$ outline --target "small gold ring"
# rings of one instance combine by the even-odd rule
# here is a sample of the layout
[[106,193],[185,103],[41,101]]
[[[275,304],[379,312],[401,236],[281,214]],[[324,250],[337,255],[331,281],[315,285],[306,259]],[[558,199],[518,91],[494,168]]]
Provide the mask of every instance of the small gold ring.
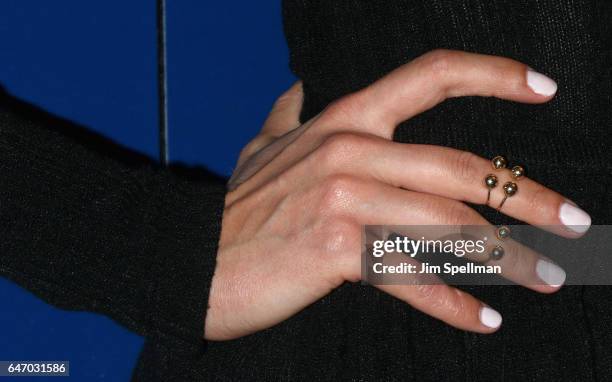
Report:
[[500,245],[498,245],[494,247],[490,253],[490,256],[491,260],[499,260],[504,256],[505,252],[504,248]]
[[511,168],[511,176],[517,181],[523,178],[525,173],[525,169],[521,166],[520,165],[516,165]]
[[504,197],[497,209],[497,210],[501,210],[501,209],[505,202],[508,198],[514,196],[518,191],[518,187],[516,183],[512,182],[506,182],[503,186],[504,193]]
[[507,167],[508,162],[506,158],[504,156],[498,155],[493,158],[491,162],[494,169],[497,170],[502,169]]
[[498,182],[498,177],[493,174],[488,174],[485,178],[484,182],[488,190],[488,192],[487,199],[485,204],[488,206],[489,204],[491,194],[491,190],[497,186]]
[[505,226],[500,226],[496,231],[496,235],[498,239],[503,241],[510,237],[511,233],[511,231],[509,227]]

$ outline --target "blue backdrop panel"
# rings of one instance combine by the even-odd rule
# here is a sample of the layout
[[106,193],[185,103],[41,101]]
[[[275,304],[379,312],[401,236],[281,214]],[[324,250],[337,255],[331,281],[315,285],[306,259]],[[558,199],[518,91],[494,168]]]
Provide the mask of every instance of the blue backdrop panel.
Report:
[[192,164],[203,164],[221,174],[228,175],[232,170],[240,150],[259,130],[274,100],[295,81],[289,70],[286,42],[283,34],[280,1],[235,1],[229,2],[215,1],[183,0],[167,2],[167,13],[169,124],[169,156],[171,161]]
[[[0,5],[0,84],[13,94],[56,114],[84,125],[124,145],[153,157],[158,154],[155,1],[149,1],[5,0]],[[258,131],[274,99],[295,81],[289,72],[286,48],[282,32],[279,2],[240,1],[229,4],[220,2],[184,1],[168,1],[167,5],[169,136],[170,161],[204,165],[226,176],[231,171],[240,148]],[[72,381],[128,381],[143,340],[104,317],[84,312],[66,312],[49,306],[34,296],[5,280],[0,279],[0,298],[4,303],[0,313],[0,360],[43,359],[70,360]]]
[[112,1],[92,1],[70,0],[53,1],[37,0],[3,0],[0,4],[0,84],[11,93],[61,116],[83,124],[127,146],[156,157],[158,137],[157,130],[156,40],[156,13],[155,2],[151,0]]
[[[49,111],[87,126],[125,145],[150,155],[157,155],[157,124],[155,3],[151,1],[85,1],[5,0],[0,3],[0,84],[11,93]],[[51,307],[32,295],[5,280],[0,278],[0,360],[70,360],[72,380],[85,381],[105,380],[116,381],[128,380],[143,340],[104,317],[88,313],[62,311]]]

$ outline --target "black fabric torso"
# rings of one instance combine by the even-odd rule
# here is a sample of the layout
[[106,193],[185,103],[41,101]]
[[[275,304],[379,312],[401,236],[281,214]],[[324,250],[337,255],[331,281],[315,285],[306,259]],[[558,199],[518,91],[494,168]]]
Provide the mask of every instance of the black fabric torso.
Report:
[[[612,224],[612,207],[608,200],[611,181],[610,143],[612,75],[612,4],[604,1],[536,0],[488,1],[448,0],[322,1],[284,0],[283,8],[292,69],[304,82],[305,100],[302,119],[307,120],[322,110],[329,102],[369,84],[391,70],[432,49],[445,48],[507,56],[523,62],[555,79],[560,86],[556,97],[546,105],[526,105],[486,98],[453,99],[399,126],[394,139],[402,142],[427,143],[460,148],[488,158],[500,153],[527,165],[529,176],[569,197],[592,215],[594,224]],[[345,285],[314,305],[274,328],[232,342],[210,343],[204,355],[192,357],[148,343],[136,376],[161,364],[183,366],[179,379],[265,380],[467,380],[604,380],[612,371],[612,357],[608,351],[612,342],[612,287],[569,286],[554,295],[540,295],[519,287],[473,287],[468,290],[503,313],[503,329],[492,335],[481,335],[455,330],[368,286]],[[480,209],[488,218],[495,218],[488,210]]]

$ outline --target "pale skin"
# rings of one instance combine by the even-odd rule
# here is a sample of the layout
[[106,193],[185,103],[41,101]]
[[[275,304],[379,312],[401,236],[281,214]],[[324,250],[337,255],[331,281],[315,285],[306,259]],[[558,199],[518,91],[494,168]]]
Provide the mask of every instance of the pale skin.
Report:
[[[490,96],[525,103],[545,103],[555,95],[537,94],[528,84],[525,64],[507,58],[436,49],[397,69],[365,89],[339,99],[303,125],[298,120],[302,99],[301,84],[297,83],[278,99],[261,132],[243,149],[226,198],[220,243],[205,324],[205,338],[211,340],[233,339],[268,328],[288,318],[320,299],[345,282],[355,282],[361,279],[361,229],[363,225],[484,225],[489,223],[464,202],[484,204],[488,194],[482,178],[491,171],[491,161],[471,153],[444,147],[391,142],[392,134],[397,125],[451,97],[470,96]],[[379,289],[456,328],[481,333],[493,333],[497,328],[484,325],[481,316],[485,304],[469,294],[447,285],[380,285]],[[560,218],[560,209],[567,199],[529,178],[520,181],[520,191],[505,204],[502,212],[528,224],[545,226],[562,237],[577,238],[582,234],[566,228]],[[518,259],[524,272],[534,272],[537,254]],[[560,285],[525,285],[539,293],[554,293]],[[504,194],[500,192],[491,194],[491,205],[498,205]],[[511,179],[510,174],[500,173],[500,184]]]

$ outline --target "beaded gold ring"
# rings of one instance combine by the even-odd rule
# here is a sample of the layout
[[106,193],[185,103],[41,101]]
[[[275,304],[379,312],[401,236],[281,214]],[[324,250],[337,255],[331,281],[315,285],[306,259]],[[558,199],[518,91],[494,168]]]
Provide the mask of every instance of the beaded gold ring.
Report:
[[518,187],[516,183],[512,182],[506,182],[503,186],[504,193],[504,197],[501,202],[497,209],[498,210],[500,210],[503,206],[507,199],[508,198],[514,196],[518,191]]
[[491,190],[497,186],[498,182],[498,178],[493,174],[490,174],[485,177],[485,184],[488,190],[486,204],[488,207],[489,203],[491,194]]
[[[498,212],[502,208],[508,198],[514,196],[518,191],[518,185],[512,181],[508,181],[503,185],[504,197],[497,208]],[[498,184],[499,180],[497,176],[493,174],[488,174],[483,181],[488,190],[486,202],[485,204],[489,205],[491,197],[491,192]],[[491,161],[492,166],[494,170],[508,169],[508,160],[503,156],[499,155],[494,157]],[[524,167],[520,165],[516,165],[509,169],[511,178],[516,181],[520,180],[524,177],[525,171]]]

